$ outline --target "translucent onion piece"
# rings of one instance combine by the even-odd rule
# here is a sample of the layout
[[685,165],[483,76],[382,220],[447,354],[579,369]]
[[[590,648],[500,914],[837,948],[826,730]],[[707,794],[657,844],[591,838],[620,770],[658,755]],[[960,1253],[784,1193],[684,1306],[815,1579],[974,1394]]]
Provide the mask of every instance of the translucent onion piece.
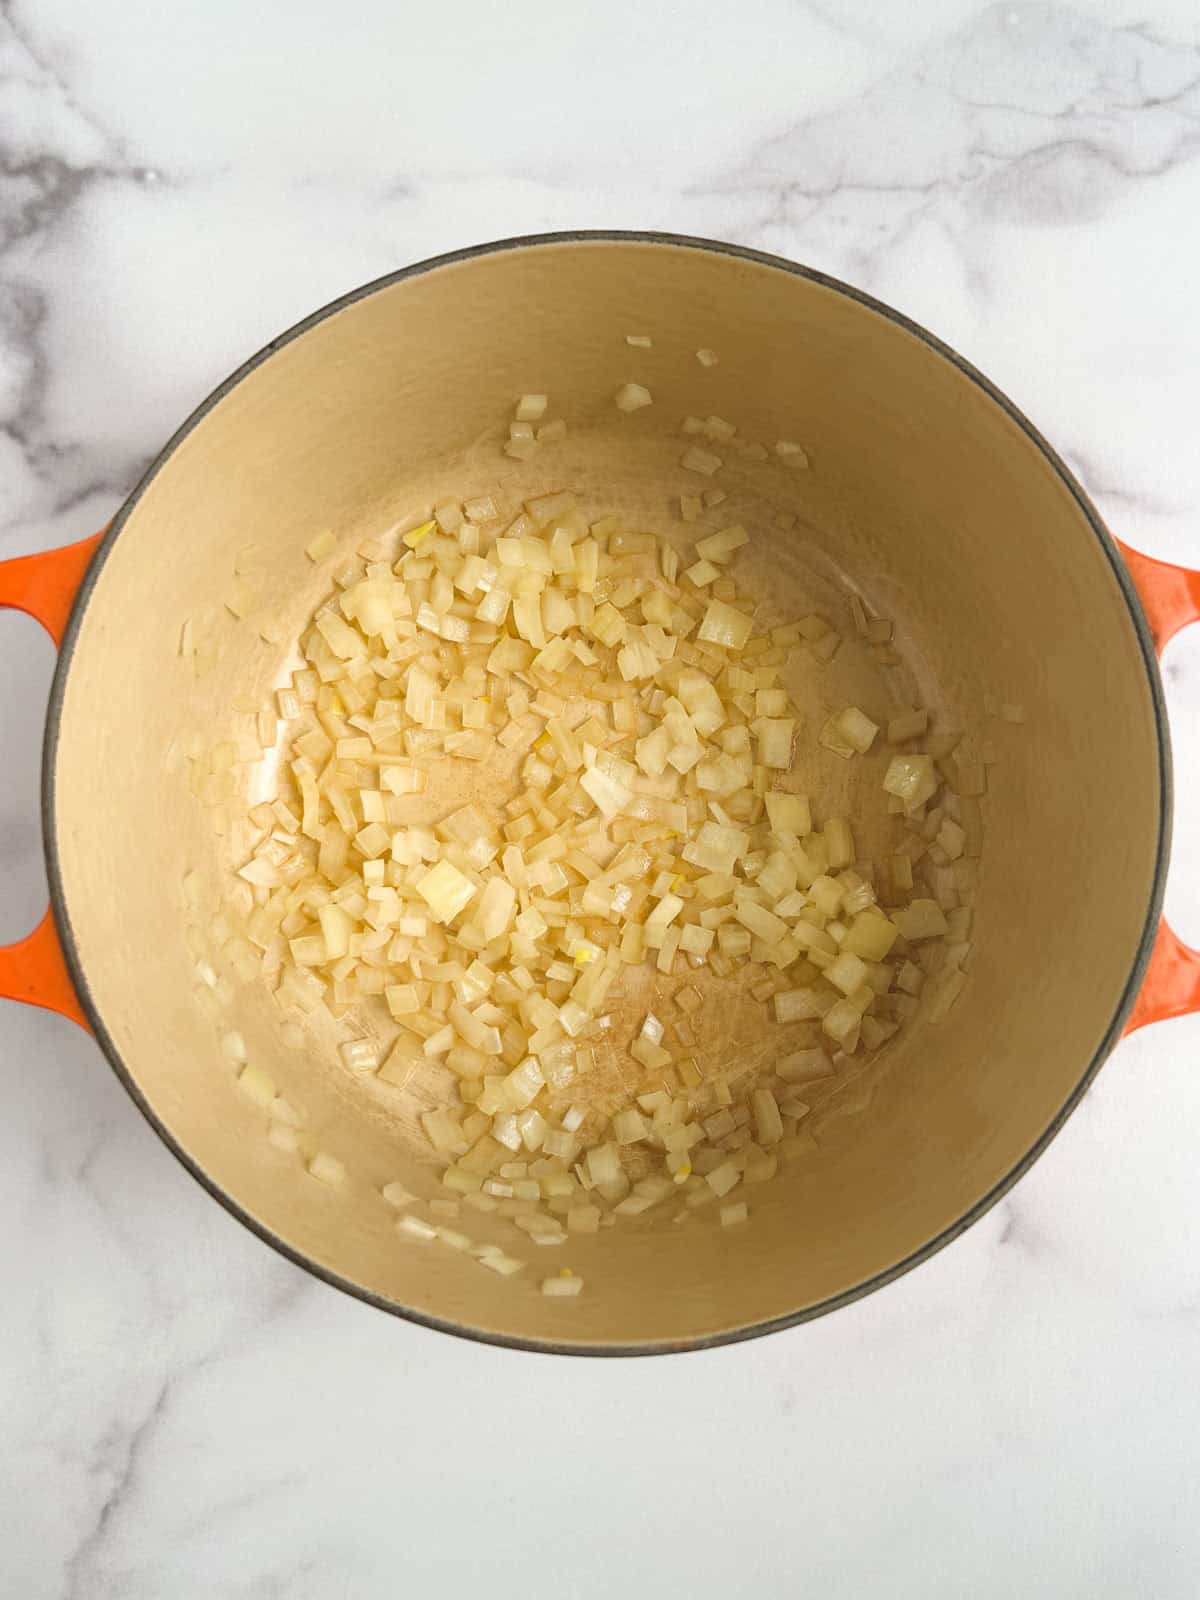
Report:
[[652,402],[652,397],[649,391],[640,384],[630,382],[623,385],[616,393],[615,402],[617,409],[627,413],[649,406]]

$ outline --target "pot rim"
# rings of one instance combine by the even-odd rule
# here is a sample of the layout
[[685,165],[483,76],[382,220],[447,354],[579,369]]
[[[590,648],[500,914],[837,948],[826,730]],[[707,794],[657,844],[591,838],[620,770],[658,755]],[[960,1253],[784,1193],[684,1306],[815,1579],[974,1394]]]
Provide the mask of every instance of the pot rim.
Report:
[[[1173,795],[1171,753],[1165,702],[1152,637],[1135,588],[1114,541],[1092,501],[1056,451],[1017,406],[961,354],[912,319],[870,295],[830,275],[767,252],[704,237],[649,230],[582,229],[513,236],[433,256],[374,279],[325,304],[270,341],[238,367],[197,406],[164,445],[113,518],[80,586],[60,649],[49,698],[42,762],[41,821],[50,900],[70,976],[89,1024],[110,1065],[149,1124],[192,1176],[231,1214],[273,1249],[320,1280],[393,1316],[475,1342],[536,1353],[602,1357],[662,1355],[736,1344],[801,1324],[855,1302],[926,1261],[972,1226],[1034,1165],[1073,1112],[1119,1038],[1147,971],[1160,919],[1170,847]],[[921,341],[929,353],[947,361],[1002,409],[1041,453],[1075,501],[1092,530],[1125,599],[1141,651],[1153,709],[1159,762],[1160,800],[1156,853],[1149,898],[1135,959],[1101,1041],[1076,1084],[1046,1128],[1007,1173],[969,1209],[902,1260],[832,1297],[783,1315],[688,1339],[599,1344],[519,1337],[451,1321],[386,1299],[305,1255],[248,1212],[206,1172],[159,1118],[125,1063],[94,1000],[78,950],[65,895],[55,827],[57,755],[65,691],[84,614],[109,553],[145,491],[186,437],[240,382],[282,348],[333,315],[381,290],[447,266],[508,251],[570,243],[626,243],[680,248],[728,256],[789,273],[833,291],[882,316]]]

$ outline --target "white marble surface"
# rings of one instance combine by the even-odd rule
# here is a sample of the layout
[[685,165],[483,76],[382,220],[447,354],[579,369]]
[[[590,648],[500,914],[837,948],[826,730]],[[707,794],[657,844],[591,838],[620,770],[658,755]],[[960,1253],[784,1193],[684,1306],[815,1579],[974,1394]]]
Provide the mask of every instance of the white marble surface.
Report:
[[[1200,1448],[1200,1020],[1151,1029],[1121,1046],[1067,1130],[1013,1195],[959,1243],[885,1292],[820,1323],[750,1345],[666,1362],[568,1362],[470,1346],[388,1319],[306,1278],[223,1215],[155,1140],[90,1042],[66,1021],[0,1005],[0,1253],[6,1294],[0,1350],[0,1593],[12,1600],[447,1595],[811,1593],[827,1600],[1193,1598],[1200,1564],[1195,1482]],[[1200,304],[1200,37],[1195,0],[1095,0],[1075,6],[845,0],[646,3],[291,3],[5,0],[0,6],[0,556],[51,546],[99,527],[178,419],[246,353],[333,294],[410,260],[489,237],[567,226],[650,226],[734,238],[839,273],[931,325],[1005,386],[1071,460],[1117,532],[1147,550],[1200,564]],[[0,936],[24,931],[44,897],[35,819],[38,736],[52,656],[33,625],[7,615],[0,627]],[[1182,798],[1169,903],[1183,934],[1200,943],[1200,639],[1181,639],[1166,663]]]

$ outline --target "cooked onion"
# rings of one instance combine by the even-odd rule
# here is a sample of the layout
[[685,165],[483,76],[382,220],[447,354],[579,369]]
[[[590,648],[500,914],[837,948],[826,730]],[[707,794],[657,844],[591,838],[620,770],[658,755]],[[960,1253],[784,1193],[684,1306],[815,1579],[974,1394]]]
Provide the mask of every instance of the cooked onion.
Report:
[[629,382],[622,386],[615,396],[615,403],[618,409],[627,413],[649,406],[652,402],[650,391],[640,384]]
[[[436,1063],[456,1087],[419,1119],[449,1198],[431,1203],[428,1222],[403,1184],[383,1187],[403,1237],[462,1251],[502,1276],[521,1271],[522,1260],[446,1226],[467,1208],[509,1217],[530,1245],[550,1247],[681,1199],[679,1217],[716,1200],[726,1227],[749,1215],[732,1190],[773,1177],[810,1108],[803,1094],[824,1095],[845,1055],[882,1047],[928,988],[930,1017],[940,1021],[963,988],[987,751],[970,760],[929,736],[927,712],[840,709],[818,730],[802,725],[782,676],[790,653],[803,648],[814,671],[836,654],[842,635],[816,613],[763,632],[729,570],[751,535],[737,522],[697,539],[692,558],[611,516],[589,522],[568,492],[532,499],[501,528],[494,497],[447,497],[399,534],[399,560],[382,539],[366,541],[300,640],[305,662],[254,723],[254,750],[285,746],[280,792],[247,818],[257,841],[239,870],[248,961],[256,948],[285,1008],[361,1009],[372,1035],[342,1042],[344,1066],[401,1086]],[[874,761],[899,833],[884,866],[860,859],[853,820],[788,787],[797,739],[842,758]],[[626,1084],[624,1103],[591,1095],[625,967],[652,966],[672,1003],[622,1043],[641,1078]],[[740,977],[781,1027],[778,1046],[751,1062],[705,1034],[705,995],[680,978],[708,970],[715,983]],[[227,1031],[223,1049],[249,1099],[270,1112],[279,1147],[301,1148],[272,1080],[249,1062],[242,1035]],[[520,397],[505,449],[522,456],[566,427],[546,422],[544,394]],[[195,766],[196,793],[228,802],[238,747],[228,744]],[[686,418],[683,431],[762,459],[723,417]],[[485,799],[448,807],[429,800],[448,760]],[[850,608],[864,648],[891,638],[860,602]],[[308,1172],[336,1186],[346,1175],[333,1155],[315,1151]],[[685,522],[727,497],[712,489],[679,501]],[[711,476],[723,460],[693,444],[681,464]],[[649,391],[627,382],[614,398],[623,412],[649,405]],[[543,1281],[545,1295],[577,1295],[582,1281],[567,1272]],[[481,762],[515,765],[517,786],[479,774]],[[781,440],[774,449],[785,465],[809,465],[801,446]],[[197,975],[210,990],[223,981],[197,947]],[[324,533],[306,547],[315,562],[337,549]],[[883,722],[895,755],[872,754]]]

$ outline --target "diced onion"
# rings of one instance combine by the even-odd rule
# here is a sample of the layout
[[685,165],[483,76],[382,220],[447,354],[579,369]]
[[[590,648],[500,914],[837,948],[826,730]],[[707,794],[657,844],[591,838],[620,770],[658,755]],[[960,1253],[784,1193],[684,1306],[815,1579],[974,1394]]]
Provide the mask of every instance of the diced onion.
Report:
[[379,1066],[380,1056],[379,1047],[376,1041],[368,1039],[356,1039],[342,1044],[339,1049],[344,1064],[353,1071],[372,1072]]
[[710,603],[700,626],[697,637],[701,640],[722,645],[729,649],[740,650],[745,646],[752,630],[752,619],[724,602],[714,599]]
[[396,1226],[397,1231],[406,1237],[420,1243],[432,1243],[437,1237],[438,1232],[437,1227],[414,1214],[407,1213],[398,1219]]
[[462,911],[475,895],[476,889],[469,879],[448,860],[441,860],[415,884],[416,890],[439,923],[449,923]]
[[709,1187],[716,1196],[721,1197],[730,1192],[739,1183],[741,1175],[735,1163],[728,1160],[706,1174],[705,1179]]
[[749,534],[741,524],[732,525],[717,533],[696,542],[697,554],[706,561],[717,563],[726,563],[734,552],[749,542]]
[[803,447],[793,441],[781,440],[776,443],[775,450],[777,455],[785,465],[796,468],[807,468],[809,464],[809,458]]
[[938,777],[932,756],[920,754],[894,756],[890,762],[883,780],[883,787],[886,792],[895,796],[909,809],[914,809],[933,796],[938,784]]
[[238,1076],[238,1085],[253,1102],[265,1109],[270,1107],[276,1096],[276,1087],[269,1075],[253,1065],[245,1065]]
[[616,393],[615,402],[617,409],[629,413],[651,405],[652,399],[651,392],[639,384],[630,382],[623,385]]
[[702,448],[693,446],[686,451],[681,459],[681,465],[687,470],[706,476],[712,476],[722,465],[722,458]]
[[[270,751],[274,798],[251,806],[235,895],[214,920],[196,873],[185,877],[190,953],[207,1006],[234,992],[215,951],[243,981],[260,959],[286,1012],[373,1018],[339,1053],[382,1097],[422,1090],[415,1116],[443,1186],[427,1221],[402,1183],[381,1189],[405,1239],[443,1245],[505,1277],[523,1270],[524,1260],[455,1229],[463,1202],[542,1248],[650,1213],[675,1196],[680,1217],[718,1199],[723,1227],[747,1220],[736,1186],[768,1180],[793,1148],[796,1123],[838,1083],[834,1061],[882,1047],[919,1003],[940,1021],[964,988],[989,748],[952,760],[959,736],[931,732],[926,711],[839,709],[822,726],[800,722],[787,685],[789,653],[802,647],[809,675],[835,655],[843,635],[820,614],[765,627],[730,573],[751,532],[736,522],[695,540],[695,558],[614,516],[588,522],[575,496],[555,485],[504,517],[499,497],[446,494],[336,566],[333,589],[300,640],[304,662],[265,709],[246,697],[235,741],[196,744],[192,790],[233,816],[238,764]],[[795,750],[821,745],[848,760],[871,752],[884,721],[894,752],[882,779],[897,835],[880,863],[863,860],[855,843],[875,830],[787,788]],[[220,1045],[278,1148],[309,1154],[295,1113],[230,1029]],[[780,1025],[777,1047],[754,1060],[714,1022],[729,1003],[721,986],[750,963],[747,991]],[[687,417],[684,468],[710,478],[723,466],[711,442],[748,465],[768,455],[723,416]],[[518,461],[565,431],[539,393],[519,397],[503,449]],[[622,970],[640,963],[662,994],[634,1037],[620,1036]],[[891,628],[852,597],[854,649],[890,648]],[[214,653],[210,624],[192,618],[180,639],[184,654]],[[678,500],[685,523],[727,500],[716,487]],[[347,1173],[331,1152],[309,1155],[309,1174],[336,1187]],[[626,413],[652,404],[648,389],[629,381],[613,397]],[[583,1281],[568,1273],[543,1280],[545,1295],[578,1295]],[[323,531],[304,548],[314,562],[336,553],[336,537]],[[477,765],[495,758],[521,775],[517,791]],[[807,467],[803,447],[783,439],[774,450],[785,466]],[[245,614],[253,584],[238,572],[228,609]],[[476,801],[445,804],[460,778]],[[290,1020],[292,1049],[307,1036]]]
[[317,1180],[333,1187],[341,1185],[345,1179],[346,1171],[342,1162],[326,1151],[316,1151],[307,1164],[308,1172]]
[[574,1297],[582,1291],[583,1279],[565,1270],[560,1276],[544,1279],[541,1285],[542,1294],[549,1297]]

